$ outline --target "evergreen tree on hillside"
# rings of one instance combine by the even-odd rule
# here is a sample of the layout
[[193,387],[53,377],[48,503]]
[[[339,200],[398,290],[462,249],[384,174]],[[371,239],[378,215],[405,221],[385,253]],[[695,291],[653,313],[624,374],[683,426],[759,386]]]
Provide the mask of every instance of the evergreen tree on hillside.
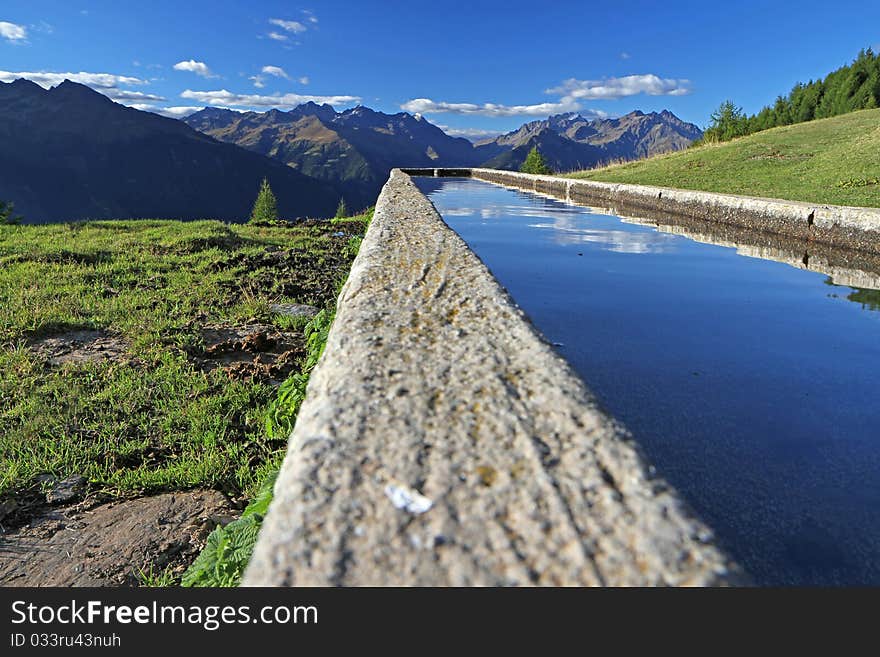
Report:
[[13,204],[0,200],[0,225],[18,224],[22,221],[21,217],[15,216],[13,214]]
[[344,198],[341,198],[337,207],[335,217],[338,218],[344,218],[348,216],[348,212],[347,207]]
[[552,171],[539,151],[538,152],[537,146],[533,146],[526,158],[520,169],[521,172],[533,174],[551,174]]
[[721,141],[775,127],[794,124],[815,119],[827,118],[854,111],[880,107],[880,56],[869,48],[861,51],[853,62],[830,73],[823,79],[798,84],[785,96],[779,96],[773,105],[765,107],[755,115],[746,117],[731,110],[738,109],[729,100],[712,115],[712,122],[700,142]]
[[704,134],[703,140],[707,142],[720,141],[726,141],[748,133],[748,122],[741,108],[736,106],[732,101],[726,99],[712,114],[710,118],[711,122]]
[[274,195],[271,189],[267,178],[264,177],[250,217],[250,222],[257,223],[270,223],[278,219],[277,203]]

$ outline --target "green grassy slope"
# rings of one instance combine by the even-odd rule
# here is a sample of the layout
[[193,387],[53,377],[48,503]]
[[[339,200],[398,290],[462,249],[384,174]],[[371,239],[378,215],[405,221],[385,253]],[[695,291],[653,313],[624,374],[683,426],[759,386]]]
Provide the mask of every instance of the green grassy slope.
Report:
[[599,181],[643,184],[839,205],[880,207],[880,109],[859,111],[836,117],[768,130],[728,142],[703,146],[634,162],[567,174],[572,177]]
[[[259,323],[302,335],[303,323],[271,313],[270,303],[291,302],[326,307],[335,301],[339,284],[347,275],[365,219],[355,219],[284,226],[225,225],[218,222],[133,221],[33,226],[0,226],[0,504],[37,486],[38,476],[48,473],[60,478],[80,473],[89,481],[89,490],[124,496],[201,486],[215,488],[235,497],[251,495],[280,460],[287,437],[266,435],[266,415],[278,393],[267,379],[221,367],[208,371],[198,365],[205,354],[202,329],[213,325],[234,326]],[[80,329],[100,329],[126,345],[122,358],[51,366],[33,346],[46,338]],[[299,371],[308,351],[303,335],[301,345],[289,353]]]

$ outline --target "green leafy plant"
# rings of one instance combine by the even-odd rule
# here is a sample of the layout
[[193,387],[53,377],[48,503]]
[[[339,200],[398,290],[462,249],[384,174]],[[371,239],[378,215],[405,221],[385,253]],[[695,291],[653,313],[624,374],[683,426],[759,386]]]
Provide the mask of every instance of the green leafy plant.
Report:
[[255,223],[271,223],[278,220],[277,201],[272,191],[267,178],[264,178],[254,204],[250,218],[250,222]]
[[182,577],[181,587],[232,587],[238,585],[253,552],[262,522],[272,498],[272,492],[278,472],[274,471],[262,484],[259,491],[238,519],[226,525],[215,528],[208,537],[205,548]]
[[362,242],[362,237],[358,236],[351,237],[346,245],[345,250],[347,255],[353,258],[357,255],[360,249]]
[[152,563],[148,570],[140,569],[137,575],[137,578],[140,586],[154,588],[163,588],[177,585],[177,578],[174,574],[171,565],[162,570],[156,571]]
[[306,326],[304,330],[306,336],[307,356],[300,372],[291,376],[279,387],[276,399],[270,404],[266,418],[266,433],[273,438],[286,438],[292,430],[300,406],[305,398],[307,383],[312,370],[322,355],[335,314],[335,309],[327,308],[318,313]]
[[520,169],[521,172],[532,174],[551,174],[552,171],[539,151],[538,152],[537,146],[533,146]]

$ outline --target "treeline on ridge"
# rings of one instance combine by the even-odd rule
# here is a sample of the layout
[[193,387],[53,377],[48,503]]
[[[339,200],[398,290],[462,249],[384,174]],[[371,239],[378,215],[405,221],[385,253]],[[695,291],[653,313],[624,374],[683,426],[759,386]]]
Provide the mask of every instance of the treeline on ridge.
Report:
[[711,115],[709,127],[705,131],[703,137],[692,145],[725,141],[771,128],[831,117],[862,109],[880,108],[880,55],[869,48],[861,51],[854,61],[828,74],[824,79],[796,84],[787,96],[779,96],[772,106],[768,105],[755,115],[748,116],[730,100],[726,101]]

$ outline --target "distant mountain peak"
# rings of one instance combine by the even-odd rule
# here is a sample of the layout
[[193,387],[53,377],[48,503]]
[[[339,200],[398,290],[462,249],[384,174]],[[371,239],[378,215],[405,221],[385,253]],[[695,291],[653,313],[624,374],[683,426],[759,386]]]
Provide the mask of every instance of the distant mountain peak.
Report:
[[67,102],[75,101],[92,103],[115,104],[110,98],[86,85],[66,79],[59,84],[49,89],[47,93],[52,97]]
[[72,81],[69,79],[64,79],[63,81],[49,90],[51,92],[64,92],[66,93],[77,92],[85,94],[98,94],[98,92],[86,85]]
[[479,147],[496,147],[502,151],[488,161],[487,166],[516,169],[522,162],[530,148],[537,147],[553,169],[560,171],[587,168],[600,164],[617,160],[630,160],[683,148],[702,135],[698,127],[683,121],[667,110],[647,114],[639,109],[618,118],[602,118],[588,119],[575,112],[553,115],[546,119],[526,123],[516,130],[491,140],[480,141]]
[[234,110],[212,106],[207,106],[198,112],[211,115],[222,115],[234,114],[238,113]]
[[0,95],[18,100],[28,98],[37,98],[45,94],[46,90],[32,81],[23,78],[19,78],[9,83],[0,82]]
[[[84,85],[67,80],[47,91],[25,81],[0,85],[0,198],[14,202],[18,211],[29,221],[132,217],[246,220],[262,178],[269,177],[283,216],[327,216],[339,202],[340,190],[270,158],[233,145],[218,142],[182,122],[119,104]],[[203,120],[233,112],[208,107],[200,112]]]
[[36,83],[28,79],[24,78],[18,78],[8,84],[18,89],[27,88],[40,89],[38,90],[44,91],[42,87]]

